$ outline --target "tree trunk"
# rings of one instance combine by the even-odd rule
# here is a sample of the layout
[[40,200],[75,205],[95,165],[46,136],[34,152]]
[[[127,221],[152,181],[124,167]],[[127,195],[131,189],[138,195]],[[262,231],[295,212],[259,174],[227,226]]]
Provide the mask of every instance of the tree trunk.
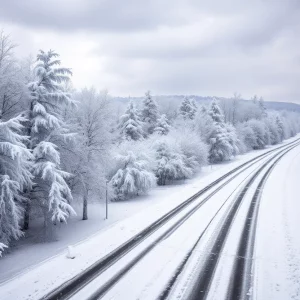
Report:
[[44,240],[45,242],[54,241],[56,240],[56,236],[57,226],[55,226],[52,220],[52,216],[51,212],[44,210]]
[[[30,210],[31,209],[30,202],[31,201],[30,194],[31,190],[29,188],[25,188],[27,189],[24,189],[24,194],[26,195],[27,199],[27,201],[25,205],[24,215],[23,230],[28,230],[29,228]],[[27,136],[31,138],[30,139],[27,145],[27,148],[31,150],[32,150],[32,146],[31,133],[32,129],[30,123],[30,121],[28,125],[27,132]],[[32,119],[33,104],[32,100],[30,104],[29,117],[29,121]]]
[[89,190],[85,189],[83,199],[83,216],[82,220],[88,220],[88,210],[87,212],[88,206],[88,191]]
[[28,200],[25,205],[24,216],[23,228],[21,229],[26,230],[30,229],[29,228],[29,224],[30,210],[30,204]]

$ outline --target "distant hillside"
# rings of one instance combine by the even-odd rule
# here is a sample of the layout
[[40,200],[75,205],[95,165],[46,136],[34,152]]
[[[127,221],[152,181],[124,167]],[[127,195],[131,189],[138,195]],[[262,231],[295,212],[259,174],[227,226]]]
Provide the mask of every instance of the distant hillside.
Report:
[[286,110],[291,111],[300,112],[300,106],[299,104],[284,102],[277,102],[265,101],[265,104],[266,108],[270,109],[279,110]]
[[[279,102],[265,101],[265,105],[267,109],[276,110],[283,110],[299,112],[300,114],[300,106],[299,104],[284,102]],[[158,102],[162,102],[166,103],[174,102],[179,105],[179,104],[182,100],[184,97],[184,95],[154,95],[154,96]],[[202,96],[192,95],[187,96],[190,97],[200,104],[207,104],[212,101],[213,98],[222,99],[229,99],[224,97]],[[115,100],[121,103],[125,103],[129,101],[129,97],[114,97],[114,101]],[[137,103],[139,103],[142,101],[143,97],[131,97],[131,99]],[[251,100],[246,100],[242,99],[241,101],[249,101]]]

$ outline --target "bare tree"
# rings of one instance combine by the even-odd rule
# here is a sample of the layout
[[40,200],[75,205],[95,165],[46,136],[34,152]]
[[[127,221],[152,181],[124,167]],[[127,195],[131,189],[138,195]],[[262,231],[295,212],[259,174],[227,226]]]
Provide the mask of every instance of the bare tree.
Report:
[[100,195],[104,193],[105,179],[105,170],[108,159],[108,147],[111,142],[112,136],[110,132],[111,116],[109,98],[107,92],[98,93],[93,87],[89,89],[84,89],[73,96],[78,102],[78,107],[73,114],[74,117],[72,121],[75,131],[78,132],[76,139],[76,147],[70,149],[67,145],[65,149],[64,162],[68,171],[75,175],[70,179],[70,184],[75,194],[82,196],[83,205],[82,220],[88,220],[88,206],[89,198],[94,194]]

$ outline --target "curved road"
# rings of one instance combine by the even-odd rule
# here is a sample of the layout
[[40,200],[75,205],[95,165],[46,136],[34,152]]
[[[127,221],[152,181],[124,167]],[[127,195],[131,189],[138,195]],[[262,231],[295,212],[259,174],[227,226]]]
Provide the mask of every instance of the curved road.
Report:
[[[233,299],[246,299],[252,295],[251,290],[252,282],[251,278],[252,260],[255,232],[257,215],[262,190],[267,181],[268,177],[282,160],[291,153],[300,149],[293,145],[281,149],[256,161],[217,184],[213,188],[198,196],[193,202],[178,213],[144,240],[126,253],[116,262],[105,269],[92,281],[76,293],[72,295],[71,299],[182,299]],[[178,277],[178,267],[181,271]]]

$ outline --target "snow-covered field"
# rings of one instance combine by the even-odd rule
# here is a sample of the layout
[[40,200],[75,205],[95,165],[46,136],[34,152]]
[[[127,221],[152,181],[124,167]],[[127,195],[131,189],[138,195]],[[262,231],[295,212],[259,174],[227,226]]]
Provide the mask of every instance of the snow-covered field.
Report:
[[[239,157],[231,163],[205,168],[197,178],[188,181],[183,185],[172,186],[155,189],[147,196],[123,203],[109,203],[109,221],[103,221],[104,206],[96,205],[89,211],[94,212],[98,209],[99,213],[91,213],[91,221],[85,221],[87,225],[80,227],[76,234],[69,235],[68,227],[73,227],[80,222],[79,218],[71,220],[69,224],[61,229],[61,239],[54,243],[26,245],[26,251],[22,250],[22,246],[10,254],[1,259],[0,272],[3,279],[14,273],[18,275],[1,285],[0,294],[0,299],[36,299],[75,275],[111,251],[162,215],[177,205],[213,180],[249,159],[268,150],[267,150],[253,152]],[[66,249],[71,243],[74,247],[76,258],[73,260],[66,258]],[[55,257],[49,257],[55,253]],[[16,264],[17,260],[21,264]]]

